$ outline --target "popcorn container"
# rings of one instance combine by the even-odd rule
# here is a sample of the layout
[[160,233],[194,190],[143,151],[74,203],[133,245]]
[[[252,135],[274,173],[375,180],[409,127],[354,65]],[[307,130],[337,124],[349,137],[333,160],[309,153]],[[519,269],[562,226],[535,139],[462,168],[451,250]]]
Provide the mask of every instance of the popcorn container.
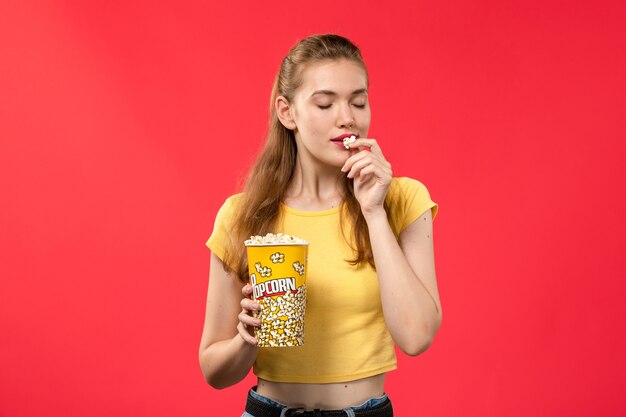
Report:
[[281,234],[275,235],[269,234],[264,237],[256,236],[245,242],[247,251],[250,282],[253,288],[253,298],[261,305],[261,309],[256,315],[261,321],[260,327],[254,328],[259,347],[276,347],[301,346],[304,342],[304,319],[306,303],[306,271],[307,265],[308,243],[304,240]]

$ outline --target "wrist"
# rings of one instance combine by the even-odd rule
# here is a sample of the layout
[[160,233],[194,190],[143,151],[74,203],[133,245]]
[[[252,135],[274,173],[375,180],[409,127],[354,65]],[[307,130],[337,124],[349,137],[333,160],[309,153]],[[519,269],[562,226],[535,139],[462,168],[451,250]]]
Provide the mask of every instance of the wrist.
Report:
[[370,209],[362,209],[362,213],[368,225],[372,222],[377,222],[382,220],[387,221],[387,214],[383,206]]

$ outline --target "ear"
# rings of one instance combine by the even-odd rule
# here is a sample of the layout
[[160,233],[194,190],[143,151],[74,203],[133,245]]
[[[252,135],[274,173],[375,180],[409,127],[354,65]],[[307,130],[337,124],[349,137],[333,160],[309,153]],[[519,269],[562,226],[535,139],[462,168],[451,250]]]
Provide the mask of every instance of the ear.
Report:
[[277,96],[275,103],[275,110],[280,121],[287,129],[292,130],[296,130],[296,125],[292,115],[293,109],[291,103],[283,96]]

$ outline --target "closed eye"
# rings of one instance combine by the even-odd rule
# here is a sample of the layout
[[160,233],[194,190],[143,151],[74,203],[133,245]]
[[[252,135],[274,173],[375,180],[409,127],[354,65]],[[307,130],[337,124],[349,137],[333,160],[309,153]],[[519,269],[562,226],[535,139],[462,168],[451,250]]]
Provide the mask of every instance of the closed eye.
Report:
[[[353,104],[354,107],[361,109],[365,108],[367,106],[364,104]],[[327,105],[324,106],[322,105],[317,105],[318,108],[323,109],[328,109],[333,105],[331,104]]]

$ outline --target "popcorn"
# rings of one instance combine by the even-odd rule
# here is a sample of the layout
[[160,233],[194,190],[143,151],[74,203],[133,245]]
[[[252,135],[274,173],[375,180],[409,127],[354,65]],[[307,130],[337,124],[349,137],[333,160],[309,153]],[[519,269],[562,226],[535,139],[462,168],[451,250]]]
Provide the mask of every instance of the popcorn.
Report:
[[280,263],[284,262],[284,254],[279,252],[276,252],[270,256],[270,261],[271,259],[272,263]]
[[297,261],[292,264],[292,265],[295,271],[300,275],[304,275],[305,270],[305,266],[298,261]]
[[259,300],[258,301],[262,308],[255,316],[261,319],[261,326],[255,329],[255,335],[258,341],[257,346],[262,347],[301,346],[304,342],[304,315],[306,304],[306,285],[301,285],[296,292],[288,291],[284,295],[276,297],[266,297]]
[[260,262],[256,262],[255,265],[256,270],[260,275],[262,277],[270,277],[272,272],[271,268],[262,266]]
[[349,144],[354,143],[356,140],[356,136],[354,135],[349,136],[351,137],[345,137],[343,140],[343,144],[346,149],[350,149]]
[[281,233],[275,234],[269,233],[264,236],[252,236],[243,243],[246,245],[257,245],[284,244],[307,244],[308,242],[304,240],[297,237],[286,234]]

